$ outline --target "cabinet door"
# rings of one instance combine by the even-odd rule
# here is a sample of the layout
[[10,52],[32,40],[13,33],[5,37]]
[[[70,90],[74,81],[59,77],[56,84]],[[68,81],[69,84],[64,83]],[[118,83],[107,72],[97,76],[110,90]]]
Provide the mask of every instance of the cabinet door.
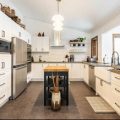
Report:
[[84,80],[86,84],[89,84],[89,65],[85,64],[84,65]]
[[44,52],[48,52],[49,50],[49,38],[47,37],[43,37],[42,44],[42,51]]
[[38,44],[37,46],[37,40],[35,36],[32,40],[32,52],[37,52],[37,48]]
[[0,54],[0,70],[12,69],[11,68],[11,55],[9,54]]
[[44,75],[43,72],[43,68],[42,64],[32,64],[32,69],[31,74],[32,78],[37,79],[43,79]]
[[49,52],[49,38],[47,37],[34,37],[32,41],[32,51],[35,52]]
[[82,72],[81,65],[80,63],[73,63],[71,64],[71,68],[72,78],[73,78],[77,80],[81,80],[82,76],[81,77]]
[[11,22],[10,18],[7,17],[4,13],[0,12],[0,38],[5,39],[9,41],[11,41]]

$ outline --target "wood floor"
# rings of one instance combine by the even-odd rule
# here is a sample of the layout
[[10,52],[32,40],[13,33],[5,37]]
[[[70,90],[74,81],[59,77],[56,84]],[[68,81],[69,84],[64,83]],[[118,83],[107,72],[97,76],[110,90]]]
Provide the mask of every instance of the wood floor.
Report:
[[41,82],[33,82],[29,84],[28,88],[24,91],[22,95],[17,98],[16,100],[12,101],[11,101],[6,104],[1,108],[0,109],[0,119],[120,119],[120,115],[119,117],[116,113],[112,114],[96,114],[91,107],[85,98],[87,96],[94,96],[95,93],[90,89],[82,82],[71,82],[70,87],[70,104],[68,107],[64,106],[62,106],[61,110],[57,112],[52,111],[50,107],[44,107],[43,104],[43,83]]

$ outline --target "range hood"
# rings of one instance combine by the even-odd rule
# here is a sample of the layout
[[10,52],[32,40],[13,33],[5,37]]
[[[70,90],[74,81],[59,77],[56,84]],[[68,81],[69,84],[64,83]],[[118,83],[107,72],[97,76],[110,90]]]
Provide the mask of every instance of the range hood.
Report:
[[64,47],[63,43],[62,45],[61,36],[61,32],[59,31],[54,31],[54,40],[52,45],[50,46],[53,47]]

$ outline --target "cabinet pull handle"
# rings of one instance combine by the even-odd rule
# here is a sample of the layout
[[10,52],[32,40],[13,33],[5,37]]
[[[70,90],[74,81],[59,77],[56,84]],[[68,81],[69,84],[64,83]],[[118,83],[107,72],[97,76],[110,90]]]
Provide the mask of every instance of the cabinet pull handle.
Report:
[[4,98],[5,96],[4,94],[1,98],[0,96],[0,100]]
[[115,105],[119,108],[120,108],[120,104],[119,106],[115,101]]
[[0,76],[5,75],[5,73],[1,73]]
[[120,93],[120,89],[119,91],[116,87],[115,89],[116,91]]
[[2,30],[2,37],[5,37],[5,32],[6,31]]
[[103,82],[104,81],[100,80],[100,85],[103,86]]
[[5,62],[2,62],[2,69],[6,68],[5,67]]
[[19,37],[21,37],[21,32],[19,32]]
[[114,77],[119,80],[120,80],[120,77]]
[[0,85],[1,86],[5,85],[5,83],[4,83]]

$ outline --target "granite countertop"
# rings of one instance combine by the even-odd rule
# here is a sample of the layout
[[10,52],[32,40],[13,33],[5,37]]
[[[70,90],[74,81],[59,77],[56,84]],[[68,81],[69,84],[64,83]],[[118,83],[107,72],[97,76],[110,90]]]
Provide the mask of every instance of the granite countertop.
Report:
[[38,63],[42,64],[45,63],[43,64],[47,63],[45,64],[50,63],[56,63],[54,64],[60,63],[64,63],[62,64],[66,63],[65,64],[69,63],[67,64],[72,63],[82,63],[86,64],[97,67],[111,67],[111,64],[109,64],[97,63],[85,62],[81,61],[69,62],[55,61],[47,61],[45,62],[31,62],[34,63]]
[[82,63],[87,64],[91,66],[98,67],[111,67],[111,64],[98,63],[85,62]]
[[120,74],[120,70],[115,69],[111,69],[108,71],[118,74]]
[[42,63],[40,64],[45,63],[84,63],[80,61],[72,62],[68,62],[56,61],[58,62],[54,61],[48,61],[44,62],[31,62],[34,63]]

